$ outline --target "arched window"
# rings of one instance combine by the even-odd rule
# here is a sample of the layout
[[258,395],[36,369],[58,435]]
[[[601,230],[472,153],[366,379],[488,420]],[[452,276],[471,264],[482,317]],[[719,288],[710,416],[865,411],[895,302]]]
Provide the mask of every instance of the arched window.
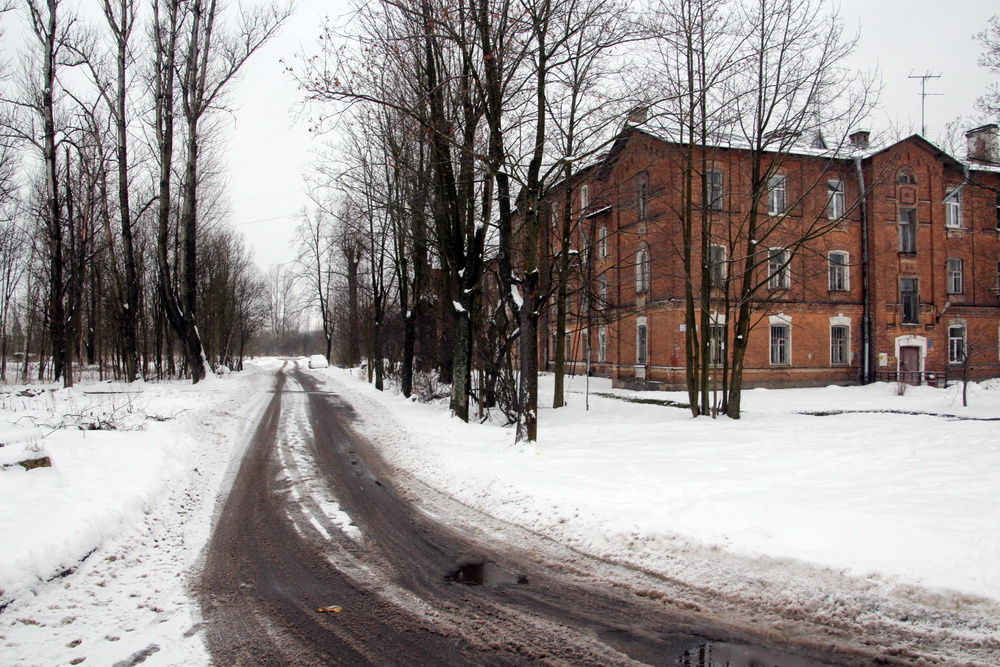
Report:
[[898,173],[897,182],[900,184],[914,185],[916,182],[915,178],[912,172],[908,170],[902,170]]
[[636,293],[646,293],[649,289],[650,274],[649,259],[649,253],[647,247],[640,247],[636,255]]

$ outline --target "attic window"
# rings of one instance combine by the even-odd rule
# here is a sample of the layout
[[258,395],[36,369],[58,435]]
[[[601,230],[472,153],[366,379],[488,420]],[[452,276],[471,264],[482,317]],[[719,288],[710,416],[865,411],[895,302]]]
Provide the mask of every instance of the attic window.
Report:
[[900,184],[915,185],[916,183],[915,178],[911,172],[907,170],[899,171],[897,182]]

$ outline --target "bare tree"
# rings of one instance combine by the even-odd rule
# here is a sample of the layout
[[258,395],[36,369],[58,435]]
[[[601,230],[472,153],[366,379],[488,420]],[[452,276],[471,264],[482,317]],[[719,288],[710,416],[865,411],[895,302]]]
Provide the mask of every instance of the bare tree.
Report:
[[[233,23],[226,23],[218,0],[155,0],[154,22],[156,123],[160,167],[158,257],[160,297],[169,323],[182,346],[193,382],[197,383],[206,375],[203,347],[197,324],[197,251],[199,215],[199,176],[200,154],[204,142],[203,125],[210,112],[219,106],[225,93],[249,58],[273,36],[290,13],[290,8],[274,4],[241,10]],[[174,154],[175,116],[179,112],[184,121],[183,172],[180,188],[179,231],[181,249],[176,289],[168,256],[169,231],[174,193],[171,186]]]
[[[988,68],[992,73],[1000,74],[1000,16],[993,16],[989,22],[989,27],[975,36],[983,48],[983,52],[979,59],[979,65]],[[977,100],[977,107],[984,113],[995,118],[1000,115],[1000,83],[995,83]]]

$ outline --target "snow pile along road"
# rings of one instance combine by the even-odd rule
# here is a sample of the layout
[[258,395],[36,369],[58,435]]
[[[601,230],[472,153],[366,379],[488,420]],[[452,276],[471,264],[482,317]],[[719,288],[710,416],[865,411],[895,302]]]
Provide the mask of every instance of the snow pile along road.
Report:
[[[196,572],[199,555],[210,534],[216,499],[227,486],[244,443],[272,384],[275,361],[226,378],[211,378],[197,385],[178,383],[125,385],[104,383],[67,389],[43,388],[20,389],[2,394],[0,439],[32,454],[50,457],[52,466],[27,470],[15,464],[0,469],[0,587],[0,664],[37,665],[72,664],[133,664],[148,657],[148,664],[208,664],[208,658],[198,631],[197,605],[190,598],[190,575]],[[0,448],[0,466],[17,456],[7,446]],[[102,430],[86,430],[66,424],[98,425]]]
[[[513,429],[451,420],[440,405],[430,406],[378,391],[342,370],[327,369],[328,384],[354,404],[370,437],[379,443],[391,463],[463,503],[598,557],[656,572],[757,612],[807,618],[843,633],[889,632],[905,645],[914,637],[953,632],[958,656],[1000,665],[1000,445],[995,424],[1000,415],[1000,384],[970,387],[970,408],[963,408],[958,390],[911,387],[900,396],[895,385],[877,384],[864,387],[748,391],[743,420],[692,418],[686,409],[632,401],[685,401],[683,393],[613,391],[606,379],[590,379],[590,410],[585,410],[585,378],[572,378],[568,408],[540,410],[538,443],[515,446]],[[547,402],[552,378],[543,378],[541,402]],[[820,409],[826,416],[799,414]]]

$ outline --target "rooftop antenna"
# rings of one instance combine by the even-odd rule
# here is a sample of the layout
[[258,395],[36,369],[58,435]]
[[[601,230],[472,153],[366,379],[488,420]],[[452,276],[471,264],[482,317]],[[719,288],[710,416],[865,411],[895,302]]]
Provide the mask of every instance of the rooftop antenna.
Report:
[[941,74],[932,74],[928,72],[922,75],[913,75],[911,70],[911,74],[907,78],[921,80],[921,136],[926,137],[925,112],[925,104],[927,96],[932,95],[940,96],[944,94],[926,93],[926,83],[928,79],[933,79],[940,78]]

